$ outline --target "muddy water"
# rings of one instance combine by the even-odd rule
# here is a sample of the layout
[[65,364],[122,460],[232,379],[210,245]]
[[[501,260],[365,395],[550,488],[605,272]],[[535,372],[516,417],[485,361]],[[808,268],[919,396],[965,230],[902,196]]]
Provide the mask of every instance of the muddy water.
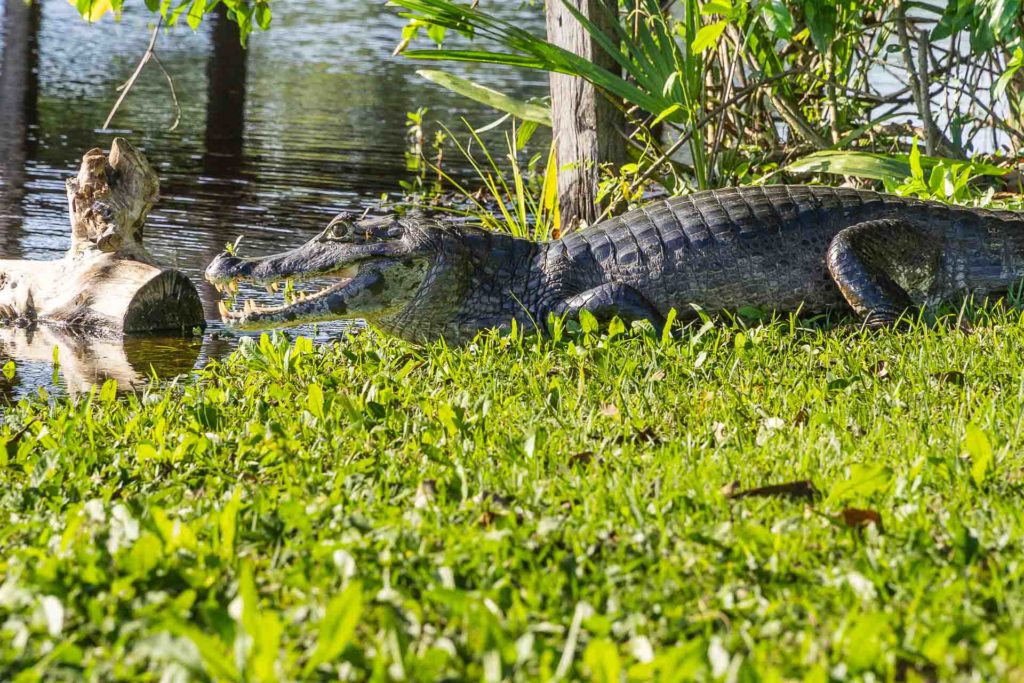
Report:
[[[383,194],[397,195],[410,175],[406,168],[406,113],[425,105],[432,120],[458,126],[462,116],[478,126],[497,118],[494,112],[435,87],[414,73],[424,65],[390,56],[404,21],[382,2],[362,0],[276,2],[273,30],[253,37],[247,51],[240,50],[232,24],[207,20],[197,33],[182,25],[160,35],[157,53],[173,79],[181,110],[180,124],[173,130],[174,110],[166,81],[157,68],[147,68],[108,130],[101,129],[120,83],[127,79],[149,41],[148,17],[137,10],[115,23],[108,17],[97,26],[85,25],[66,1],[42,0],[27,8],[22,0],[0,1],[0,258],[50,259],[60,257],[70,244],[63,181],[74,172],[83,152],[121,135],[142,148],[160,175],[162,198],[146,227],[146,245],[163,262],[181,268],[199,284],[205,263],[242,233],[241,252],[254,255],[278,251],[304,242],[340,210],[376,209]],[[52,392],[78,389],[104,377],[141,381],[154,360],[161,375],[197,366],[230,350],[234,339],[217,322],[216,293],[203,282],[200,291],[210,325],[203,339],[136,339],[124,347],[85,342],[47,332],[0,331],[0,365],[13,357],[18,367],[13,381],[0,377],[0,396],[15,398],[43,387]],[[545,94],[545,75],[483,67],[443,66],[523,97]],[[540,9],[496,2],[490,9],[514,16],[521,25],[544,29]],[[342,334],[338,324],[297,331],[323,339]],[[55,377],[51,348],[59,346],[60,370]]]

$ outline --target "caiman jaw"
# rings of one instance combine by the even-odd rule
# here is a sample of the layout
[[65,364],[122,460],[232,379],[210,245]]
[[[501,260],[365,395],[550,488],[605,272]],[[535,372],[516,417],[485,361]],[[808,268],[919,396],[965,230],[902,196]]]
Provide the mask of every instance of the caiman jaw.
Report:
[[350,317],[350,301],[371,290],[383,279],[377,264],[364,268],[354,275],[311,295],[300,293],[295,301],[275,306],[261,306],[250,300],[246,300],[241,311],[230,311],[222,300],[218,305],[221,315],[226,324],[239,328],[258,328],[329,320]]
[[325,278],[344,278],[338,282],[312,295],[301,294],[279,306],[261,306],[247,300],[240,311],[232,311],[222,302],[220,312],[225,322],[234,327],[271,327],[347,318],[373,318],[387,314],[410,300],[424,280],[429,261],[411,249],[405,238],[406,225],[394,218],[374,218],[352,221],[343,216],[334,218],[322,233],[303,245],[289,251],[264,257],[242,258],[226,252],[217,256],[207,268],[206,279],[220,290],[236,293],[239,280],[265,285],[272,292],[281,280],[305,280]]
[[[336,292],[352,282],[353,278],[348,277],[311,295],[301,292],[295,295],[295,302],[286,302],[276,306],[262,306],[250,299],[244,300],[242,311],[231,311],[223,300],[218,301],[218,309],[223,319],[227,322],[235,322],[244,323],[246,319],[255,316],[264,316],[269,318],[279,316],[290,308],[299,304],[315,305],[331,294]],[[278,288],[275,283],[268,286],[268,290],[276,292]],[[214,285],[222,292],[226,287],[219,285]]]

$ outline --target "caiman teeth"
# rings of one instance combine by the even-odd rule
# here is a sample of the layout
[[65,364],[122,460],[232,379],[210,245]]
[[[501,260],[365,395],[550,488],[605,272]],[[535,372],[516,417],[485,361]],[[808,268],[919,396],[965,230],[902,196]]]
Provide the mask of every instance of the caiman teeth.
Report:
[[223,319],[240,320],[252,315],[270,315],[284,311],[293,306],[312,302],[344,287],[351,282],[353,278],[346,278],[334,284],[327,286],[315,293],[298,292],[286,297],[285,303],[277,306],[261,306],[249,299],[245,300],[241,311],[230,311],[223,301],[218,301],[218,309]]

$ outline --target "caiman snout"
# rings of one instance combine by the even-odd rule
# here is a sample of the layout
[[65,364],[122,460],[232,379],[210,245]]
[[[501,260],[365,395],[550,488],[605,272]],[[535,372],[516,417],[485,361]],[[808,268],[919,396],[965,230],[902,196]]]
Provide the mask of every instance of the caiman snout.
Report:
[[247,260],[233,255],[223,251],[208,266],[205,272],[205,277],[210,283],[220,284],[243,278],[251,278],[254,268],[254,264],[251,260]]

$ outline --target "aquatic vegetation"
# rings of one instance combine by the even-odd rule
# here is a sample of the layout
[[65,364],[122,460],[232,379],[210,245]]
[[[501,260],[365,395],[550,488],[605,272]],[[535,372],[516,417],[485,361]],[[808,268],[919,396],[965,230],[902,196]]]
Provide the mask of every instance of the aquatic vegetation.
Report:
[[320,678],[511,679],[682,680],[702,678],[1013,678],[1024,668],[1021,484],[1024,400],[1024,319],[1019,309],[996,303],[936,321],[916,321],[906,333],[869,333],[811,320],[703,320],[671,335],[584,320],[545,342],[522,333],[483,337],[466,349],[414,348],[367,332],[318,349],[303,338],[264,337],[184,381],[119,397],[112,382],[77,400],[27,399],[6,409],[0,433],[0,545],[0,669],[5,679],[157,677],[185,674],[219,680]]

